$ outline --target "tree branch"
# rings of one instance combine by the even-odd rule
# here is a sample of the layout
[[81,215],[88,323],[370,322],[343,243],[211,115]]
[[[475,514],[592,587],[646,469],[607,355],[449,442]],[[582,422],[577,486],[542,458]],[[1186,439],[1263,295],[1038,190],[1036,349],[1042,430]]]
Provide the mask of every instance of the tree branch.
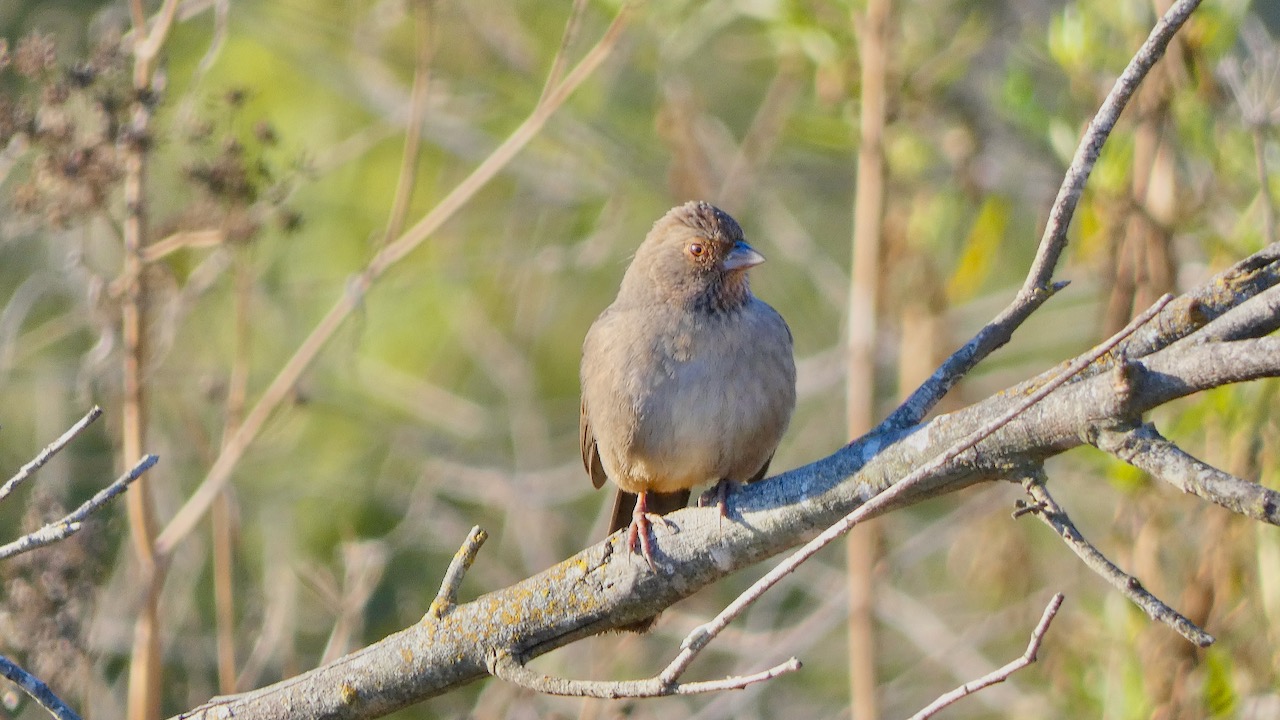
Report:
[[1059,593],[1053,596],[1045,609],[1039,622],[1033,630],[1027,647],[1023,655],[1002,667],[975,680],[967,683],[941,696],[912,716],[909,720],[926,720],[941,710],[957,701],[988,687],[1004,681],[1014,673],[1036,662],[1039,649],[1051,623],[1056,616],[1064,599],[1063,594]]
[[1208,647],[1215,639],[1185,617],[1161,601],[1143,587],[1137,578],[1126,573],[1108,559],[1080,533],[1064,510],[1046,490],[1043,470],[1037,467],[1029,476],[1023,479],[1023,487],[1036,503],[1031,508],[1034,514],[1055,530],[1067,546],[1091,569],[1101,576],[1137,605],[1153,619],[1166,624],[1198,647]]
[[1092,440],[1098,448],[1119,458],[1154,477],[1243,516],[1274,525],[1280,525],[1280,493],[1258,484],[1237,477],[1211,466],[1192,456],[1164,437],[1150,423],[1122,430],[1102,428]]
[[488,665],[488,670],[494,676],[533,691],[554,695],[611,699],[624,698],[647,698],[699,694],[742,688],[799,670],[803,665],[794,657],[767,670],[744,676],[730,676],[720,680],[683,683],[667,680],[662,676],[636,681],[594,681],[562,679],[544,675],[522,665],[507,652],[495,652]]
[[4,656],[0,655],[0,675],[15,684],[58,720],[80,720],[79,716],[42,681],[19,666]]
[[0,561],[62,540],[78,532],[83,527],[83,521],[125,490],[159,460],[156,455],[146,455],[129,470],[64,517],[48,524],[12,542],[0,547]]
[[102,415],[102,409],[95,405],[91,410],[59,437],[44,448],[30,461],[24,465],[7,481],[0,488],[0,500],[4,499],[42,467],[85,429]]

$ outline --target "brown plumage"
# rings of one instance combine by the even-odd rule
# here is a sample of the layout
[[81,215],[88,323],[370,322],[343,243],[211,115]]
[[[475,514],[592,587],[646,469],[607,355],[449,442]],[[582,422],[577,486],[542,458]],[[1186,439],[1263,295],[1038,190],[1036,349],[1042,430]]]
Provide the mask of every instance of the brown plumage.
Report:
[[594,322],[584,341],[581,375],[582,395],[580,434],[583,462],[596,488],[610,478],[619,487],[610,532],[629,526],[628,547],[641,553],[655,571],[649,513],[662,514],[684,507],[693,487],[707,483],[749,482],[762,477],[789,422],[795,400],[795,372],[791,334],[780,314],[751,294],[746,271],[765,260],[743,240],[741,227],[726,213],[704,202],[691,202],[673,209],[658,221],[638,249],[624,276],[617,298]]

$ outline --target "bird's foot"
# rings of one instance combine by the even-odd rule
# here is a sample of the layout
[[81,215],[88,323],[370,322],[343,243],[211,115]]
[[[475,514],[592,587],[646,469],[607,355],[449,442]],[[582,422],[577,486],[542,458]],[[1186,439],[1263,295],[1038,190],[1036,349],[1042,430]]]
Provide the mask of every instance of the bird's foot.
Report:
[[636,511],[633,515],[627,534],[627,547],[633,552],[639,552],[644,558],[654,573],[658,573],[658,567],[653,555],[653,548],[655,541],[653,537],[653,519],[664,520],[659,516],[640,511]]
[[738,483],[728,479],[721,479],[716,484],[701,495],[698,502],[698,507],[706,507],[714,503],[718,507],[721,523],[728,515],[727,499],[730,493]]

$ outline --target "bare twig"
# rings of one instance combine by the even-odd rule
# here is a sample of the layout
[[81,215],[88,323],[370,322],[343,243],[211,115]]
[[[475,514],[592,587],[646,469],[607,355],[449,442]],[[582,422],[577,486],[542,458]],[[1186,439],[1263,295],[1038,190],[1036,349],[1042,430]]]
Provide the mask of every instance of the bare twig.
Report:
[[1243,302],[1280,284],[1280,242],[1276,242],[1246,258],[1181,296],[1162,311],[1149,326],[1136,333],[1118,348],[1118,355],[1130,359],[1141,358],[1169,346],[1177,340],[1192,335],[1208,324],[1235,311]]
[[347,290],[319,322],[270,383],[232,438],[224,447],[199,486],[160,534],[156,542],[157,551],[166,557],[201,519],[273,412],[288,395],[305,369],[309,366],[341,325],[360,304],[365,293],[381,275],[418,247],[482,188],[522,149],[539,133],[547,121],[612,52],[629,17],[630,6],[624,6],[599,41],[568,74],[563,81],[536,106],[522,124],[469,175],[416,224],[380,251],[350,283]]
[[492,675],[527,689],[553,695],[602,698],[645,698],[700,694],[741,688],[799,670],[803,665],[794,657],[765,671],[743,676],[731,676],[719,680],[684,683],[668,682],[661,677],[630,681],[597,681],[575,680],[551,677],[527,668],[508,652],[491,653],[488,665]]
[[[220,230],[193,230],[177,232],[140,249],[144,263],[149,263],[157,261],[179,250],[186,248],[199,248],[218,247],[226,242],[225,233]],[[113,282],[112,294],[118,294],[118,290]]]
[[3,546],[0,546],[0,561],[25,552],[57,542],[70,536],[81,529],[84,520],[122,492],[158,461],[158,457],[154,455],[146,455],[129,470],[64,517]]
[[1280,525],[1280,492],[1235,476],[1212,466],[1192,456],[1164,437],[1149,423],[1123,430],[1100,429],[1093,441],[1096,446],[1159,479],[1241,515],[1274,525]]
[[538,102],[540,104],[544,102],[549,94],[559,85],[568,61],[568,52],[580,29],[586,5],[586,0],[574,0],[569,17],[566,21],[562,36],[560,45],[553,60]]
[[434,49],[431,43],[431,20],[430,5],[427,0],[419,0],[411,5],[415,23],[415,65],[405,129],[405,138],[396,190],[388,224],[385,230],[383,244],[389,243],[402,232],[416,185],[423,120],[426,114],[431,62]]
[[1210,342],[1224,342],[1265,336],[1280,329],[1280,285],[1275,285],[1237,305],[1228,312],[1211,321],[1193,336],[1184,341],[1199,343]]
[[95,406],[59,437],[48,445],[30,461],[21,467],[18,472],[0,487],[0,500],[3,500],[77,436],[87,427],[101,416],[103,412],[99,406]]
[[1000,668],[982,677],[967,683],[939,697],[927,706],[912,716],[909,720],[926,720],[941,710],[957,701],[995,684],[1005,681],[1014,673],[1037,661],[1037,654],[1049,626],[1057,614],[1064,599],[1063,594],[1059,593],[1052,597],[1039,622],[1032,632],[1029,643],[1023,655]]
[[1085,131],[1053,205],[1035,258],[1022,287],[1013,301],[997,317],[943,363],[941,367],[881,424],[885,429],[910,427],[922,420],[947,392],[979,362],[1008,341],[1019,326],[1064,284],[1050,284],[1053,271],[1067,244],[1067,230],[1084,187],[1103,146],[1124,108],[1145,76],[1164,53],[1169,42],[1199,4],[1201,0],[1178,0],[1164,15],[1122,73]]
[[1166,624],[1192,643],[1200,647],[1206,647],[1214,642],[1214,638],[1185,617],[1161,601],[1143,587],[1139,580],[1123,571],[1108,559],[1080,533],[1062,507],[1054,500],[1045,487],[1043,469],[1036,468],[1023,479],[1023,487],[1040,508],[1036,515],[1053,528],[1068,546],[1088,566],[1119,590],[1153,619]]
[[17,685],[29,696],[48,711],[55,718],[59,720],[80,720],[79,716],[42,681],[19,666],[4,656],[0,656],[0,675]]
[[711,621],[694,629],[684,640],[682,651],[663,672],[662,677],[668,682],[674,682],[689,666],[701,650],[733,620],[770,588],[824,547],[843,535],[864,519],[872,516],[927,478],[938,469],[957,458],[1060,387],[1082,370],[1108,353],[1118,344],[1157,314],[1173,297],[1165,295],[1119,332],[1087,353],[1078,357],[1058,374],[1020,402],[981,426],[967,437],[870,499],[807,543],[772,569],[734,600]]
[[470,568],[483,544],[488,538],[488,533],[478,526],[473,526],[467,538],[451,560],[436,597],[429,608],[427,615],[434,619],[438,619],[449,612],[456,604],[458,591],[466,573]]

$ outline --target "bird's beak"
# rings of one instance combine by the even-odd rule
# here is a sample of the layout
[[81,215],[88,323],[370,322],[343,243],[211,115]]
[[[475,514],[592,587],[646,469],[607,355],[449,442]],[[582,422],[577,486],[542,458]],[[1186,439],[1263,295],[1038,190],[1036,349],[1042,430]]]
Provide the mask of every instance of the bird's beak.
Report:
[[765,258],[744,241],[737,241],[723,261],[723,266],[726,271],[745,270],[765,262]]

